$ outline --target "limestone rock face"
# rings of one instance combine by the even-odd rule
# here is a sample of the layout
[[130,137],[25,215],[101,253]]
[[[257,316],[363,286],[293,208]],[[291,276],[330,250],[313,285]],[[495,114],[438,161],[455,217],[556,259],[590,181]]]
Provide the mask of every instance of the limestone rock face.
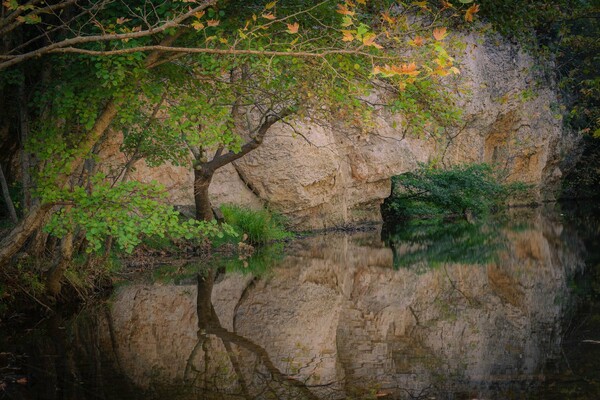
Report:
[[[464,111],[464,123],[442,141],[424,137],[410,137],[404,134],[401,116],[381,114],[377,117],[375,127],[366,135],[341,123],[320,126],[300,121],[295,122],[296,132],[286,124],[276,124],[271,128],[262,146],[231,165],[217,171],[211,189],[212,203],[235,203],[257,207],[262,204],[284,214],[296,228],[318,229],[364,221],[380,220],[380,204],[390,193],[392,176],[414,169],[418,163],[436,159],[446,165],[470,162],[486,162],[495,164],[503,170],[509,181],[517,180],[532,184],[533,189],[527,201],[552,200],[563,173],[560,168],[561,156],[574,147],[576,141],[563,131],[561,118],[557,110],[559,103],[551,82],[538,71],[540,66],[534,59],[499,37],[472,35],[464,36],[466,48],[456,61],[462,73],[457,77],[464,92],[458,100]],[[175,204],[193,205],[191,170],[168,166],[151,170],[139,165],[134,177],[146,180],[156,179],[171,189],[171,199]]]

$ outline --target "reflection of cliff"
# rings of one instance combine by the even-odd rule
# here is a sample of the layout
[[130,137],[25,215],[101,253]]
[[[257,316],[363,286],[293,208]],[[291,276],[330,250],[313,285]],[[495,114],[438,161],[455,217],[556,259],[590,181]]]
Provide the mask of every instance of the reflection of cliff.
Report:
[[[562,227],[538,216],[532,227],[506,233],[509,240],[506,251],[499,255],[497,262],[485,265],[445,264],[429,270],[403,268],[394,271],[392,251],[382,245],[376,232],[351,235],[336,234],[305,239],[296,243],[270,277],[261,280],[232,274],[217,279],[212,286],[127,286],[117,292],[111,312],[112,337],[106,333],[101,345],[113,349],[124,373],[138,385],[145,388],[183,386],[260,398],[270,391],[280,398],[335,397],[360,394],[363,388],[372,388],[395,397],[441,392],[448,392],[484,395],[493,388],[530,384],[538,379],[548,358],[555,356],[561,336],[560,322],[565,306],[568,276],[580,266],[577,254],[562,247]],[[208,304],[206,295],[212,291],[212,302]]]

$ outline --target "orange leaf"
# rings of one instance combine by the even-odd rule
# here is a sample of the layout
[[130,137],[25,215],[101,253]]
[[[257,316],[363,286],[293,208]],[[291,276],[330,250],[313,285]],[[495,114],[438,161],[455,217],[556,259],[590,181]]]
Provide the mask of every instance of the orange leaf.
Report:
[[478,4],[474,4],[466,11],[465,16],[465,21],[470,22],[472,22],[474,14],[476,14],[479,10],[479,6]]
[[364,36],[362,41],[364,45],[369,46],[371,46],[380,49],[383,47],[381,46],[375,42],[376,37],[378,37],[373,33],[371,33]]
[[202,17],[205,13],[204,9],[203,11],[200,11],[193,14],[197,19],[203,18]]
[[382,13],[382,17],[384,21],[391,25],[392,23],[393,25],[396,21],[394,17],[393,19],[386,11],[386,13]]
[[276,18],[276,16],[271,13],[266,13],[268,14],[262,14],[261,16],[266,19],[271,20],[277,19]]
[[433,31],[433,35],[436,40],[440,41],[444,39],[447,35],[447,28],[443,27],[441,28],[435,28]]
[[420,36],[417,36],[409,43],[415,46],[422,46],[424,43],[424,38]]
[[453,5],[449,2],[445,0],[441,0],[442,10],[448,9],[449,8],[453,8]]
[[354,12],[349,10],[345,5],[339,4],[338,5],[338,9],[335,11],[343,15],[353,16],[355,14]]
[[219,25],[220,23],[220,21],[218,20],[207,20],[207,25],[210,27],[215,27]]
[[287,24],[287,28],[288,28],[287,32],[291,34],[294,34],[298,32],[299,28],[299,24],[300,23],[296,22],[293,24]]
[[417,67],[415,63],[413,61],[413,63],[401,65],[400,70],[400,74],[403,74],[413,76],[419,75],[420,71],[417,71]]
[[199,21],[196,21],[191,24],[194,29],[200,31],[198,30],[202,30],[204,28],[204,24]]
[[344,30],[342,31],[343,35],[342,41],[349,42],[353,41],[354,39],[354,38],[351,31]]

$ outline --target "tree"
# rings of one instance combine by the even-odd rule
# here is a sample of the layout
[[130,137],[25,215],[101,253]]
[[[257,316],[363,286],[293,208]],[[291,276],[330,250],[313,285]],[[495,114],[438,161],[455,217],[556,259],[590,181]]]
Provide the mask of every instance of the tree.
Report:
[[[153,165],[166,160],[180,164],[184,158],[192,165],[195,177],[194,189],[197,218],[209,220],[213,218],[208,191],[214,172],[260,146],[274,124],[308,119],[319,124],[334,120],[346,121],[347,125],[368,130],[372,124],[372,116],[378,109],[387,108],[404,113],[410,127],[416,131],[443,127],[455,121],[459,114],[437,81],[439,77],[458,72],[443,45],[448,32],[431,15],[431,10],[418,6],[374,11],[348,2],[332,8],[327,0],[310,8],[257,4],[244,7],[231,0],[219,11],[225,15],[237,14],[237,20],[208,20],[205,25],[213,27],[206,34],[213,42],[237,48],[244,42],[264,50],[260,57],[253,53],[237,53],[232,57],[210,55],[190,56],[178,60],[176,68],[178,80],[169,80],[156,106],[139,107],[143,115],[137,117],[138,125],[121,128],[126,132],[124,149],[132,160],[151,156]],[[366,99],[375,91],[379,94],[380,102],[375,106]],[[409,15],[421,16],[411,22]],[[197,29],[206,30],[203,22]]]
[[[33,1],[24,6],[13,0],[5,2],[0,27],[4,45],[0,60],[2,94],[19,92],[13,88],[24,88],[20,101],[12,101],[13,107],[4,110],[3,121],[10,121],[12,134],[23,139],[24,178],[33,170],[32,185],[24,188],[32,199],[19,223],[0,244],[0,265],[5,265],[41,225],[48,214],[60,210],[66,221],[72,221],[75,209],[91,205],[102,207],[102,201],[90,202],[97,171],[92,157],[98,141],[122,129],[125,135],[124,149],[130,161],[119,181],[141,157],[159,163],[190,152],[196,173],[197,217],[208,220],[210,207],[205,194],[214,171],[259,146],[272,125],[288,117],[323,119],[342,112],[347,120],[367,125],[375,108],[367,104],[364,95],[374,90],[383,91],[386,106],[405,114],[415,127],[435,129],[459,115],[449,104],[440,105],[447,96],[436,88],[439,77],[458,72],[444,46],[447,34],[439,18],[442,13],[452,13],[447,6],[434,10],[421,2],[411,6],[391,4],[382,11],[378,5],[324,2],[309,7],[300,1],[282,5],[228,1],[124,2]],[[86,236],[90,234],[90,227],[71,227]],[[109,186],[118,190],[121,182],[113,181]],[[33,59],[43,56],[41,64]],[[65,222],[57,232],[70,224]]]

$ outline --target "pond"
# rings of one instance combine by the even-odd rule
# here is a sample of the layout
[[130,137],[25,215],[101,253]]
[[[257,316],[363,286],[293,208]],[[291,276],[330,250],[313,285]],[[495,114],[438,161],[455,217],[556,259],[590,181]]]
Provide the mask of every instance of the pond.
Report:
[[0,399],[376,399],[600,399],[600,274],[599,219],[590,207],[548,207],[541,209],[516,209],[506,218],[482,224],[413,225],[348,233],[329,233],[296,240],[284,247],[267,248],[248,260],[158,269],[153,275],[119,286],[107,302],[87,307],[68,319],[56,316],[25,329],[0,331],[0,376],[4,376]]

